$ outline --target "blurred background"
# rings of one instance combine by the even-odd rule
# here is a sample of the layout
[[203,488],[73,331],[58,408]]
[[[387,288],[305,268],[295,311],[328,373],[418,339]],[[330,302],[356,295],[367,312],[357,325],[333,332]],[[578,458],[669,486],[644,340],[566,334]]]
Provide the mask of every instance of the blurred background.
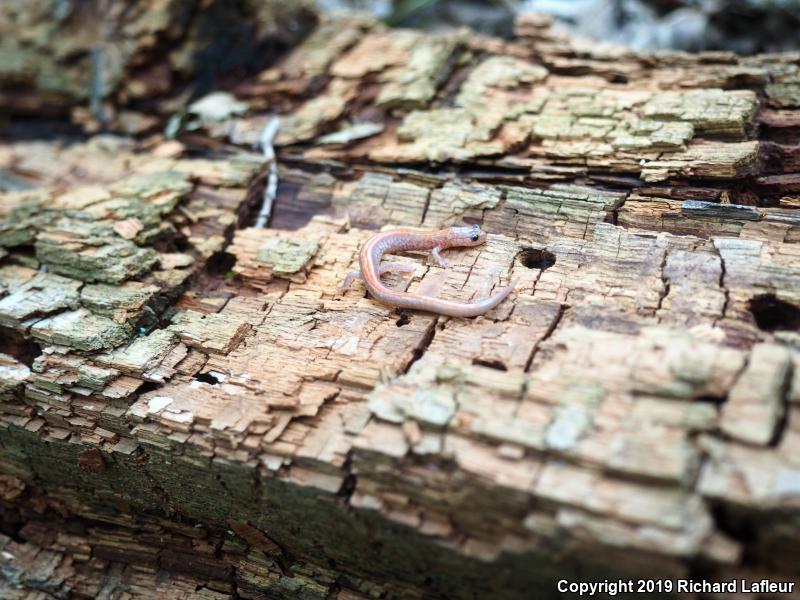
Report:
[[[178,123],[190,103],[216,89],[226,89],[271,66],[277,58],[301,41],[316,25],[319,13],[352,10],[364,11],[392,26],[433,31],[468,27],[481,34],[511,37],[517,17],[542,13],[550,15],[570,35],[626,46],[637,51],[677,50],[688,51],[719,50],[747,54],[800,50],[800,0],[277,0],[0,0],[0,137],[15,129],[21,116],[36,124],[47,118],[91,132],[110,128],[132,134],[158,130],[166,119]],[[791,63],[800,60],[799,53],[781,60]],[[30,122],[24,124],[26,133],[32,131]]]
[[345,8],[365,10],[383,19],[390,25],[432,29],[466,26],[485,34],[507,36],[511,34],[515,15],[534,12],[550,14],[572,32],[637,49],[673,49],[691,51],[714,50],[728,50],[743,54],[797,50],[800,46],[800,0],[479,0],[318,0],[319,6],[327,12]]

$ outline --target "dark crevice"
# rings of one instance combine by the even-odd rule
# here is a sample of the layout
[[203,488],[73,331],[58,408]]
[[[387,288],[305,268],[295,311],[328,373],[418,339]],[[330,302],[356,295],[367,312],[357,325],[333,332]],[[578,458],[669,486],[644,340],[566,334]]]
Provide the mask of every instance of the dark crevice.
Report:
[[773,294],[765,294],[752,297],[748,304],[748,310],[752,314],[756,324],[762,331],[772,332],[777,331],[800,331],[800,307],[779,299]]
[[505,364],[498,360],[493,360],[477,358],[474,358],[472,362],[473,365],[481,366],[501,371],[507,371],[507,368]]
[[628,193],[623,198],[615,203],[610,212],[606,214],[605,222],[613,224],[615,226],[619,226],[619,215],[621,210],[625,205],[628,199]]
[[[759,527],[747,514],[731,506],[720,502],[709,502],[710,513],[718,529],[733,539],[742,543],[745,549],[758,539],[758,533]],[[746,551],[743,560],[744,565],[752,562],[747,560]]]
[[724,404],[727,400],[727,396],[702,395],[693,399],[693,402],[703,403],[715,405],[720,406]]
[[349,500],[356,487],[356,477],[352,473],[348,473],[343,480],[342,486],[337,493],[337,495],[344,499],[346,504],[349,504]]
[[544,335],[539,341],[539,345],[540,344],[550,338],[557,328],[570,306],[565,304],[561,304],[559,308],[557,315]]
[[663,287],[663,291],[659,295],[659,296],[656,308],[654,312],[657,313],[662,307],[664,299],[669,295],[671,286],[669,278],[665,276],[664,272],[669,256],[669,251],[665,250],[660,267],[659,272]]
[[220,251],[212,255],[209,259],[206,265],[206,271],[209,276],[224,276],[231,271],[236,262],[236,257],[228,252]]
[[8,355],[30,368],[35,360],[42,352],[38,344],[26,338],[21,334],[11,329],[0,327],[0,353]]
[[773,436],[768,445],[769,447],[776,448],[780,445],[782,439],[789,426],[789,417],[791,410],[791,406],[789,396],[791,390],[794,372],[793,364],[791,360],[783,374],[783,380],[779,392],[779,397],[781,404],[781,411],[773,431]]
[[160,383],[149,381],[145,381],[135,392],[140,396],[145,394],[156,390],[160,388],[162,384]]
[[37,257],[35,247],[32,245],[21,245],[13,248],[12,250],[5,260],[13,264],[34,269],[40,269],[42,266]]
[[420,221],[420,226],[422,226],[425,221],[427,215],[431,200],[433,192],[430,188],[427,192]]
[[668,278],[663,278],[662,276],[662,280],[664,284],[664,293],[660,296],[656,310],[657,311],[661,310],[664,299],[669,296],[671,287],[670,282]]
[[221,382],[213,373],[209,372],[199,373],[193,378],[197,381],[203,382],[212,385],[216,385]]
[[725,286],[725,280],[727,273],[725,261],[718,247],[717,251],[720,261],[721,270],[718,285],[724,296],[724,300],[721,312],[721,318],[726,318],[730,300],[730,295],[728,290]]

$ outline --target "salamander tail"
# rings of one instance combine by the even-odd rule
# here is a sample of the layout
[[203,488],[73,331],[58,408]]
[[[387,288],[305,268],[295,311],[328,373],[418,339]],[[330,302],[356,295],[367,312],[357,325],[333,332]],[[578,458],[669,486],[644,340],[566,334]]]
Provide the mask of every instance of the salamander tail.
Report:
[[490,309],[500,304],[515,288],[519,281],[519,279],[515,277],[509,284],[494,295],[484,300]]

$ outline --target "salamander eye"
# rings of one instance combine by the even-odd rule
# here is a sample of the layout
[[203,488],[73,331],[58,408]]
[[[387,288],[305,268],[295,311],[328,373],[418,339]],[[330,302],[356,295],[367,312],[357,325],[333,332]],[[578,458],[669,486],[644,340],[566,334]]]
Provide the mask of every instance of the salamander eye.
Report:
[[470,239],[473,241],[478,241],[480,236],[479,235],[478,233],[475,233],[471,235]]

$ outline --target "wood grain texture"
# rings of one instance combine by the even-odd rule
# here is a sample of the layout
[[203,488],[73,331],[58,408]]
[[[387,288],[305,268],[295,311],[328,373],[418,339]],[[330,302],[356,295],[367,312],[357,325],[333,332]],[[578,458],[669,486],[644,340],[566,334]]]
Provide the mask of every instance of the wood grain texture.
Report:
[[[361,16],[328,21],[278,64],[234,90],[251,108],[220,126],[171,142],[99,136],[77,143],[16,142],[0,145],[1,168],[30,189],[5,193],[0,204],[0,326],[5,337],[0,358],[0,469],[5,509],[4,567],[29,591],[63,579],[76,596],[97,594],[100,569],[114,568],[114,585],[179,598],[195,585],[211,598],[499,598],[557,597],[556,580],[630,577],[780,578],[797,581],[800,415],[800,223],[797,181],[800,132],[793,91],[800,69],[795,54],[743,58],[721,53],[644,55],[566,37],[540,18],[525,19],[512,40],[388,30]],[[372,301],[358,283],[344,295],[337,291],[364,241],[383,226],[435,228],[478,222],[490,233],[485,246],[447,251],[447,271],[417,252],[397,257],[415,272],[385,277],[391,287],[462,301],[484,296],[516,277],[521,281],[507,302],[470,321],[395,310]],[[263,188],[261,164],[248,148],[272,111],[281,110],[280,185],[269,228],[256,229],[249,220]]]

